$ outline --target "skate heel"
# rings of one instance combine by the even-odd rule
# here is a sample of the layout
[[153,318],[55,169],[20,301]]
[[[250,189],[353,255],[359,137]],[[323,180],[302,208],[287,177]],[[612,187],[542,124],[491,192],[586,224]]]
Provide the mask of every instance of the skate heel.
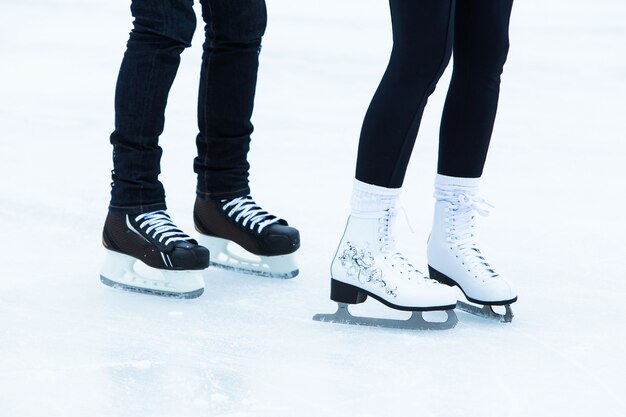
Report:
[[330,298],[334,301],[339,303],[356,304],[362,303],[366,301],[367,297],[367,293],[363,291],[359,288],[352,285],[348,284],[342,282],[331,278],[331,293]]
[[448,286],[453,287],[458,285],[456,282],[445,275],[436,270],[429,265],[428,267],[429,271],[429,276],[430,278]]

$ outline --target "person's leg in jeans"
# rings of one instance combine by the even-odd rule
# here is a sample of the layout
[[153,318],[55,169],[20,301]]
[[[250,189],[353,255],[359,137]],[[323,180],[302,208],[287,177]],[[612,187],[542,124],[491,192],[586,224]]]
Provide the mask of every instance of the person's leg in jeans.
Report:
[[134,18],[133,27],[118,77],[115,98],[115,130],[111,136],[114,166],[110,210],[115,212],[136,213],[165,209],[165,195],[162,185],[159,181],[161,149],[157,143],[164,127],[164,114],[169,92],[178,69],[181,51],[190,46],[196,23],[192,0],[132,0],[131,10]]
[[[253,127],[251,122],[257,79],[261,41],[267,22],[265,0],[201,0],[206,35],[201,74],[198,111],[199,133],[196,140],[199,153],[194,162],[194,170],[198,174],[197,195],[194,211],[194,219],[200,243],[210,249],[214,266],[249,274],[291,279],[299,273],[292,254],[300,247],[299,232],[285,221],[258,206],[249,194],[247,156]],[[229,242],[234,242],[261,260],[255,262],[253,257],[240,257],[229,249]]]
[[196,140],[198,155],[194,162],[194,170],[198,174],[197,195],[203,199],[223,199],[244,196],[250,193],[248,185],[248,165],[247,156],[253,127],[251,120],[253,110],[262,37],[267,25],[266,5],[264,0],[201,0],[203,17],[205,21],[205,38],[199,94],[198,111],[199,133]]
[[[482,310],[459,302],[459,306],[471,312],[506,321],[512,320],[512,314],[508,305],[518,299],[512,286],[496,273],[477,242],[474,219],[480,214],[486,214],[487,209],[479,195],[479,179],[482,175],[494,124],[499,96],[500,79],[509,48],[508,31],[513,0],[457,0],[457,10],[455,22],[454,69],[442,119],[440,134],[438,170],[435,183],[435,194],[436,200],[433,224],[428,245],[428,258],[431,277],[448,284],[460,286],[468,300],[486,306]],[[496,315],[487,305],[507,305],[506,315]]]
[[[180,55],[184,48],[190,46],[196,23],[192,0],[132,0],[131,10],[135,19],[119,74],[116,90],[115,107],[115,130],[111,136],[114,165],[111,201],[103,232],[102,241],[108,253],[101,274],[101,281],[107,285],[132,291],[173,297],[192,298],[201,295],[205,288],[201,273],[189,273],[207,268],[209,264],[209,251],[176,227],[166,211],[164,190],[159,180],[161,151],[158,141],[164,127],[164,113],[168,95],[179,65]],[[139,261],[159,272],[154,274],[144,274],[133,267]]]

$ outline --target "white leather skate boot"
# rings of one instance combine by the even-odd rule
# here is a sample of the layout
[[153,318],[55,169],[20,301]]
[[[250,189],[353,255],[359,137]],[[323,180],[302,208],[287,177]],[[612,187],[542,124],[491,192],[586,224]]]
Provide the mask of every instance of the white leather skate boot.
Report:
[[[331,299],[342,305],[362,303],[370,296],[387,306],[396,310],[417,311],[451,310],[455,307],[456,297],[450,288],[426,277],[418,270],[396,249],[394,227],[400,190],[383,188],[355,181],[351,213],[346,228],[331,266]],[[366,319],[356,324],[386,325],[378,322],[382,319]],[[456,315],[452,319],[448,318],[455,324],[448,323],[448,328],[456,324]]]
[[[475,215],[487,215],[486,202],[477,195],[479,179],[460,178],[437,175],[435,196],[436,200],[433,224],[429,239],[427,252],[430,277],[442,283],[452,286],[458,286],[469,301],[486,306],[501,305],[509,305],[517,300],[517,296],[511,285],[498,275],[485,258],[476,241],[474,225]],[[489,309],[483,309],[485,314]]]
[[[451,329],[457,324],[458,320],[453,310],[456,304],[456,298],[452,289],[426,277],[419,271],[396,249],[393,228],[400,189],[390,189],[367,184],[355,180],[354,190],[352,196],[352,212],[331,266],[331,282],[330,298],[338,304],[337,312],[333,314],[316,314],[312,320],[339,323],[417,330],[438,330]],[[414,312],[408,320],[400,320],[353,316],[348,310],[348,304],[364,303],[369,295],[387,306],[397,310],[404,310]],[[447,316],[445,321],[424,320],[422,311],[444,310]]]

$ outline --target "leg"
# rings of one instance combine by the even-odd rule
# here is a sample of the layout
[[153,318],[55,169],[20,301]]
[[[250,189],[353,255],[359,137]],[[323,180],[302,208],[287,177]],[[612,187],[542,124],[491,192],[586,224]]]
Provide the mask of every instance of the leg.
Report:
[[205,25],[206,40],[204,47],[198,107],[199,133],[197,137],[198,155],[194,162],[194,169],[198,176],[197,194],[200,199],[219,199],[239,197],[249,194],[247,153],[253,128],[251,121],[257,80],[258,58],[261,46],[261,39],[265,31],[267,18],[264,0],[201,0]]
[[[474,218],[480,214],[487,214],[487,208],[478,194],[479,178],[482,174],[495,118],[499,92],[500,78],[508,50],[508,29],[512,0],[457,0],[457,12],[455,22],[454,69],[442,120],[438,172],[435,187],[436,204],[432,229],[428,243],[429,276],[447,285],[459,287],[468,301],[482,305],[481,309],[459,301],[459,309],[485,317],[510,322],[513,316],[509,305],[517,300],[517,293],[508,282],[495,271],[477,242]],[[494,313],[493,306],[505,306],[505,314]]]
[[499,95],[500,78],[509,48],[508,31],[513,0],[457,0],[457,11],[455,19],[454,64],[453,74],[443,114],[440,136],[438,174],[457,177],[477,178],[482,175],[495,119]]
[[363,182],[380,186],[395,188],[401,187],[426,103],[450,59],[452,44],[453,21],[455,5],[453,0],[390,0],[393,29],[393,49],[388,67],[375,95],[365,118],[360,140],[356,172],[356,178]]
[[[365,118],[360,139],[355,181],[352,197],[352,211],[331,266],[331,299],[340,305],[335,315],[315,315],[314,320],[392,327],[428,329],[448,329],[456,326],[456,317],[452,310],[455,305],[455,298],[448,288],[428,280],[395,246],[395,221],[400,190],[427,99],[434,89],[450,58],[454,0],[390,0],[394,44],[389,64]],[[352,317],[347,310],[347,304],[363,303],[369,296],[391,308],[415,312],[408,322]],[[426,322],[420,312],[433,310],[447,311],[446,322]]]
[[[236,272],[275,278],[293,278],[299,273],[293,254],[300,247],[299,232],[285,221],[258,206],[249,194],[247,153],[253,128],[251,121],[256,87],[261,41],[267,22],[265,0],[201,0],[206,34],[200,84],[198,116],[200,132],[197,137],[198,154],[193,167],[198,175],[197,196],[194,208],[194,219],[200,243],[211,250],[213,266]],[[240,246],[248,253],[242,254],[232,250],[233,244]]]
[[118,78],[115,103],[116,127],[111,137],[114,164],[111,205],[104,227],[102,239],[107,255],[101,274],[101,281],[106,285],[132,291],[170,297],[195,298],[203,293],[204,283],[201,273],[209,264],[209,252],[176,226],[165,210],[164,190],[158,179],[161,151],[157,141],[164,128],[164,113],[168,94],[177,71],[181,51],[190,44],[196,23],[192,0],[132,0],[131,10],[135,20]]
[[113,155],[114,167],[110,211],[134,213],[165,209],[165,197],[163,187],[159,181],[161,149],[158,145],[158,139],[164,128],[164,113],[168,95],[178,68],[181,51],[190,44],[196,23],[192,0],[165,1],[161,0],[132,0],[131,10],[135,19],[119,74],[116,90],[115,105],[115,130],[111,136],[111,142],[114,147]]

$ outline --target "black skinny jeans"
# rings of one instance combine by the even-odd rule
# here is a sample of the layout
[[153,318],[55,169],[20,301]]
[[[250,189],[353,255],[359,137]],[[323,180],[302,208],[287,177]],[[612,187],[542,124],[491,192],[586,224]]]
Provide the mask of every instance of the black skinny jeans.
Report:
[[[111,136],[114,166],[110,210],[129,213],[166,209],[164,189],[158,179],[162,151],[157,142],[164,128],[164,113],[169,92],[177,72],[182,51],[190,45],[197,24],[192,0],[132,0],[131,11],[135,19],[118,78],[115,101],[115,130]],[[231,198],[249,194],[247,153],[253,127],[250,121],[253,109],[261,39],[265,31],[267,18],[264,0],[201,0],[203,18],[206,23],[204,47],[199,90],[198,113],[199,134],[196,139],[198,154],[194,161],[194,170],[198,175],[197,195],[202,198]]]
[[360,140],[356,172],[356,178],[363,182],[391,188],[401,187],[427,101],[454,53],[453,72],[441,123],[439,147],[438,174],[476,179],[482,175],[496,114],[499,94],[500,79],[509,48],[508,31],[513,0],[390,0],[393,31],[393,48],[389,64],[365,117]]

